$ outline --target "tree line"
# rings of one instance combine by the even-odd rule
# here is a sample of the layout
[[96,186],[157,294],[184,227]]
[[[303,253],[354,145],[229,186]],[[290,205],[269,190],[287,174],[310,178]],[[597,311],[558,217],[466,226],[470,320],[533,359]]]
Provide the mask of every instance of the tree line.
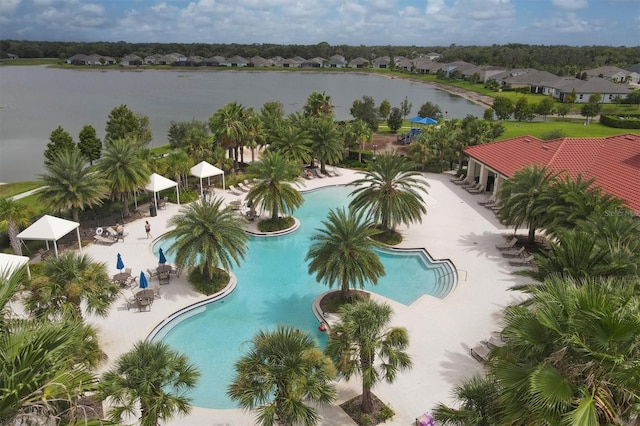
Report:
[[490,65],[514,68],[534,68],[548,71],[560,76],[573,75],[583,70],[606,65],[618,66],[624,68],[638,63],[640,56],[640,47],[536,45],[514,44],[483,46],[458,46],[454,44],[447,46],[353,46],[342,44],[333,46],[325,42],[309,45],[249,44],[163,43],[91,42],[0,40],[0,55],[4,58],[8,52],[24,58],[56,58],[65,59],[79,53],[109,56],[118,59],[130,54],[135,54],[142,57],[155,54],[166,54],[178,52],[187,56],[196,56],[209,57],[217,55],[228,57],[238,55],[248,58],[258,55],[267,58],[278,56],[288,58],[299,56],[306,58],[321,57],[326,58],[338,54],[350,59],[361,57],[369,60],[382,56],[415,58],[428,53],[435,52],[441,55],[439,62],[449,62],[461,60],[478,65]]

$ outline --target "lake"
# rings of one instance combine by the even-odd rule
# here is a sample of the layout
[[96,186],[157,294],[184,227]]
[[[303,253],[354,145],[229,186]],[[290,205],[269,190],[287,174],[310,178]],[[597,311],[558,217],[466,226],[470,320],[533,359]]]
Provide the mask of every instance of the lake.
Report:
[[462,98],[420,83],[368,74],[289,72],[279,71],[257,72],[170,70],[121,71],[79,70],[60,69],[35,66],[0,66],[0,182],[11,182],[34,179],[43,170],[44,152],[50,134],[59,124],[77,140],[81,128],[88,124],[95,128],[100,138],[104,138],[104,129],[110,110],[124,103],[134,112],[148,116],[153,136],[152,147],[167,144],[167,134],[171,121],[207,120],[218,109],[231,102],[237,102],[247,107],[252,106],[258,110],[266,102],[281,101],[287,113],[301,110],[309,94],[315,91],[324,92],[332,98],[337,120],[348,120],[352,118],[349,112],[354,100],[366,95],[374,98],[377,104],[386,99],[394,106],[399,106],[406,96],[413,105],[411,116],[416,115],[421,105],[428,101],[438,105],[451,118],[462,118],[469,114],[482,117],[484,108]]

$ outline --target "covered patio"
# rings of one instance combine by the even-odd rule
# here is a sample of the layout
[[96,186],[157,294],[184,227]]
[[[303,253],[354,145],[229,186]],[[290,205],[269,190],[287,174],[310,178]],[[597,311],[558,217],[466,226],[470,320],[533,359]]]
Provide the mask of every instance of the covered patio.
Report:
[[79,252],[82,253],[82,247],[79,229],[79,223],[56,217],[48,215],[45,215],[16,236],[20,240],[32,240],[45,241],[47,249],[49,251],[49,241],[53,242],[56,259],[58,256],[58,252],[57,241],[75,229],[77,234]]

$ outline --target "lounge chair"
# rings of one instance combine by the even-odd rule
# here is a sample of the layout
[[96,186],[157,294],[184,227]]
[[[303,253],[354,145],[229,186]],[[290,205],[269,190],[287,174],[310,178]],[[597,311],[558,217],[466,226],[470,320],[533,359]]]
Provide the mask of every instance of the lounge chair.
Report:
[[450,179],[451,182],[455,184],[459,183],[461,184],[466,178],[466,176],[464,175],[462,175],[458,177],[454,177]]
[[469,192],[472,192],[484,187],[480,184],[479,183],[475,183],[470,186],[464,188]]
[[505,341],[500,337],[495,335],[491,335],[490,337],[485,343],[487,347],[492,349],[498,347],[500,347],[505,345]]
[[470,349],[470,352],[473,357],[480,362],[483,362],[488,361],[489,358],[491,353],[491,349],[485,344],[482,344],[482,343]]
[[483,193],[485,190],[485,186],[483,185],[479,185],[477,188],[473,189],[468,189],[468,192],[474,194]]
[[109,245],[111,245],[117,242],[117,240],[99,235],[94,235],[94,240],[99,243]]
[[310,180],[315,178],[315,176],[310,170],[306,169],[303,170],[303,175],[305,179]]
[[509,264],[513,266],[531,266],[534,260],[534,256],[530,255],[529,256],[524,258],[514,259],[509,260]]
[[504,244],[496,244],[496,248],[499,250],[506,250],[513,249],[518,241],[519,240],[515,237],[514,236],[511,240]]
[[504,251],[502,252],[502,256],[506,258],[513,258],[524,257],[525,255],[525,248],[524,246],[517,249],[516,248],[509,250]]
[[470,183],[466,180],[466,176],[465,179],[464,179],[460,181],[453,181],[454,184],[461,186],[467,185]]
[[235,185],[237,185],[238,189],[245,193],[247,193],[249,191],[249,187],[242,183],[243,182],[239,182]]
[[234,195],[239,196],[243,194],[242,192],[233,185],[229,185],[228,188],[229,192],[230,192]]
[[243,182],[244,186],[250,189],[253,184],[254,180],[255,179],[245,179]]
[[476,202],[480,205],[484,206],[495,205],[496,201],[495,200],[495,195],[491,195],[488,199],[483,200],[479,200]]
[[316,176],[314,177],[321,178],[319,179],[326,177],[317,169],[312,169],[312,173]]

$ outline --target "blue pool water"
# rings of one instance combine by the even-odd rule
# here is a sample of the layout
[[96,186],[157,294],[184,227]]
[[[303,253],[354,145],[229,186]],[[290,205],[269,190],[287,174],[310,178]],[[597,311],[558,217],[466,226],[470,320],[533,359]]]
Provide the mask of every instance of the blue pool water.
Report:
[[[318,321],[311,311],[312,300],[329,289],[307,273],[307,264],[304,260],[310,243],[310,237],[326,218],[330,209],[349,204],[348,195],[354,188],[332,187],[304,194],[305,203],[295,214],[302,224],[293,234],[269,238],[251,237],[244,262],[233,270],[239,282],[234,292],[223,299],[198,308],[198,314],[179,316],[170,322],[155,336],[189,357],[199,368],[202,374],[197,387],[190,395],[193,405],[208,408],[238,408],[226,395],[226,390],[234,374],[234,364],[242,353],[246,352],[248,343],[258,329],[270,329],[279,324],[288,324],[312,332],[323,347],[327,336],[317,330]],[[448,285],[443,286],[441,277],[447,274],[440,265],[432,264],[423,251],[399,252],[380,251],[380,255],[387,275],[379,279],[378,286],[367,286],[366,289],[408,305],[425,293],[443,298],[450,289]],[[168,262],[172,262],[171,253],[167,253]],[[165,252],[170,244],[164,243]],[[153,251],[160,249],[158,244]]]

